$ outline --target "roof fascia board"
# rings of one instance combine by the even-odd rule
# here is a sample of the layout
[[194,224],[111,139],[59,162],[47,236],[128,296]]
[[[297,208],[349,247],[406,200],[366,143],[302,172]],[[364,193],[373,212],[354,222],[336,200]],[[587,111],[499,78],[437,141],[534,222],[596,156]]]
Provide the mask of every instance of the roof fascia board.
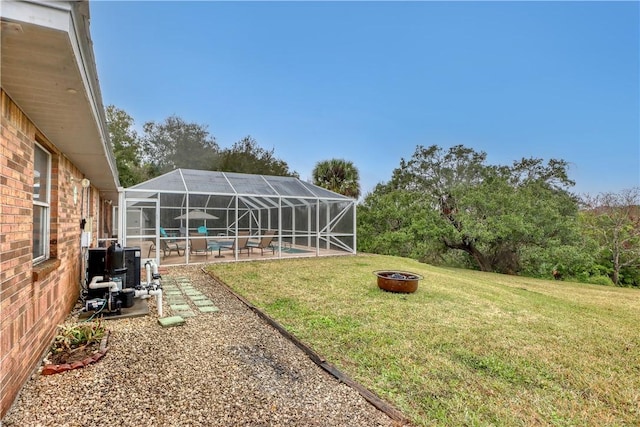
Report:
[[90,15],[88,1],[73,1],[71,9],[71,29],[74,31],[69,31],[71,44],[75,54],[79,61],[78,66],[89,101],[93,117],[99,133],[104,151],[105,160],[109,166],[116,187],[120,185],[115,158],[111,145],[106,124],[106,118],[100,89],[96,63],[93,53],[93,44],[90,37],[89,24]]
[[108,166],[114,181],[113,188],[108,190],[111,196],[117,193],[117,189],[120,185],[115,161],[106,129],[106,121],[98,82],[96,65],[94,60],[87,22],[89,17],[88,2],[84,1],[46,1],[27,0],[23,1],[3,1],[0,13],[3,19],[30,24],[66,33],[75,57],[78,69],[100,139],[104,152],[104,159]]
[[22,1],[3,1],[0,13],[3,19],[27,23],[64,32],[70,32],[71,23],[69,17],[71,10],[71,5],[67,2]]

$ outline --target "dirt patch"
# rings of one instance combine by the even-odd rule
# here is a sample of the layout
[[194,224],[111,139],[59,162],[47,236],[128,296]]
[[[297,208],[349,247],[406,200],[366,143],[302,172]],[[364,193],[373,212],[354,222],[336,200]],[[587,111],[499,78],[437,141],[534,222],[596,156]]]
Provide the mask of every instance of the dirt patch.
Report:
[[77,348],[54,353],[52,352],[48,354],[44,361],[44,365],[41,371],[41,375],[50,375],[84,367],[88,365],[96,362],[102,358],[106,353],[108,349],[107,344],[110,331],[106,331],[105,335],[99,343],[93,342]]
[[47,357],[48,363],[56,365],[69,364],[76,362],[82,361],[90,357],[99,352],[100,348],[100,342],[95,342],[81,347],[56,353],[52,353]]

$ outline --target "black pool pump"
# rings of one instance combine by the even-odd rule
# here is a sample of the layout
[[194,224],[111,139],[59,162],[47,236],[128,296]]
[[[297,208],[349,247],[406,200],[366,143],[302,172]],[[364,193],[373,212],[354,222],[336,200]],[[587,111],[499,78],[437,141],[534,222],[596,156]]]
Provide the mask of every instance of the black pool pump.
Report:
[[127,268],[125,261],[125,251],[117,242],[113,242],[112,245],[107,248],[104,263],[104,271],[102,276],[97,275],[88,278],[90,283],[87,292],[87,299],[85,302],[85,311],[99,311],[106,315],[111,314],[120,314],[121,308],[127,308],[133,306],[133,294],[129,288],[127,293],[123,291],[126,285]]
[[117,282],[119,285],[119,291],[126,287],[126,280],[127,268],[125,262],[125,252],[118,242],[113,242],[111,246],[107,250],[105,264],[106,268],[105,275],[105,279],[110,279],[110,281]]

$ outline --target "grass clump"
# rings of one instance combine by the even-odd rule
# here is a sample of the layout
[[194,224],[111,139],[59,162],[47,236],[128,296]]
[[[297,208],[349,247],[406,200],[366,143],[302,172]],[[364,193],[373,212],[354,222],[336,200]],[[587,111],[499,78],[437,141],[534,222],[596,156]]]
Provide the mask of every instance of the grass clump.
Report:
[[[637,290],[500,275],[460,269],[434,267],[403,258],[373,255],[359,255],[354,257],[298,259],[253,263],[218,264],[209,267],[210,271],[289,330],[340,369],[399,408],[418,425],[553,425],[597,426],[640,425],[640,338],[636,330],[640,321],[640,294]],[[418,290],[412,294],[395,294],[382,291],[376,285],[375,270],[404,270],[422,275]]]

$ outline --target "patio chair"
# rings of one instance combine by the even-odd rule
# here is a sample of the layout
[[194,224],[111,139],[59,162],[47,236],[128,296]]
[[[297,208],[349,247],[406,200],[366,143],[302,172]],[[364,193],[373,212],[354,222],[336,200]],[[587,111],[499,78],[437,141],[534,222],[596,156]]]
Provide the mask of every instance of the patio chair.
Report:
[[[190,238],[189,241],[189,253],[192,255],[203,255],[208,258],[209,250],[207,240],[203,238],[198,238],[194,239]],[[201,234],[191,232],[190,236],[194,237],[201,236]]]
[[[184,256],[185,245],[174,241],[169,241],[161,239],[160,244],[163,251],[163,258],[169,256],[173,251],[177,252],[178,256]],[[152,240],[149,249],[147,258],[150,258],[150,253],[156,249],[155,240]],[[182,255],[180,252],[182,249]]]
[[246,250],[249,257],[250,253],[250,247],[248,246],[248,242],[250,237],[249,233],[245,231],[239,231],[238,234],[237,239],[234,239],[232,244],[227,246],[223,245],[218,245],[218,253],[219,251],[218,257],[222,257],[221,253],[222,249],[234,251],[236,247],[241,255],[242,250]]
[[261,250],[261,255],[264,255],[264,249],[271,249],[273,254],[275,254],[275,248],[272,244],[272,241],[275,236],[275,230],[267,230],[259,241],[255,242],[256,241],[249,241],[247,244],[251,251],[255,248]]

